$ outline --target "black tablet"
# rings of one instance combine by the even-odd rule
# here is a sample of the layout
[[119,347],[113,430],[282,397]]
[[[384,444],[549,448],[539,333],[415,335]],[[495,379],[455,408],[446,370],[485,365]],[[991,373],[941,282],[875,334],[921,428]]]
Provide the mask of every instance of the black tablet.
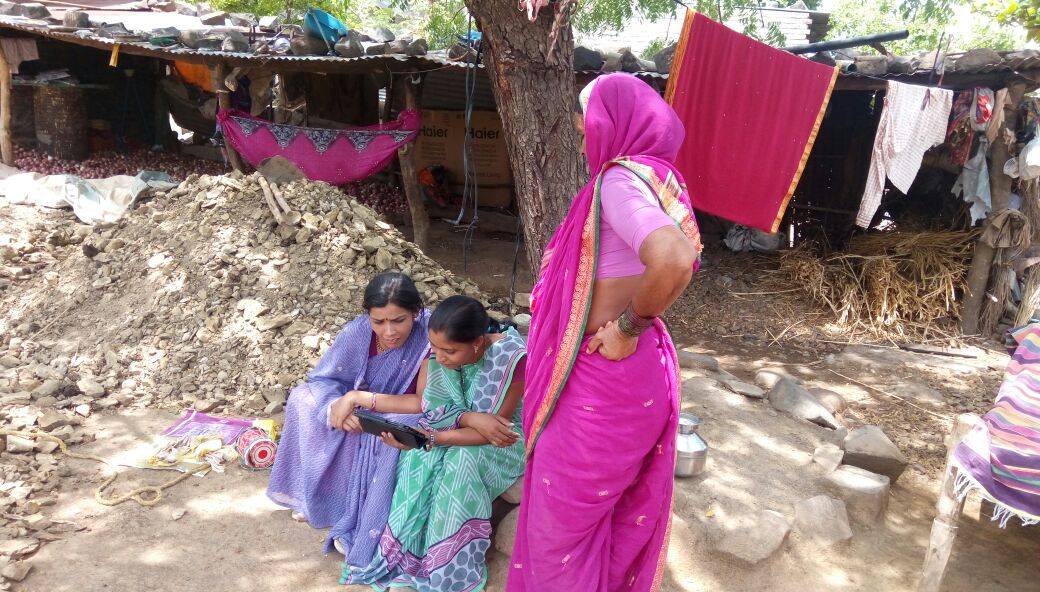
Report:
[[414,428],[403,423],[392,421],[365,409],[356,408],[354,412],[358,418],[364,432],[378,436],[386,432],[393,434],[397,441],[413,448],[425,448],[428,438]]

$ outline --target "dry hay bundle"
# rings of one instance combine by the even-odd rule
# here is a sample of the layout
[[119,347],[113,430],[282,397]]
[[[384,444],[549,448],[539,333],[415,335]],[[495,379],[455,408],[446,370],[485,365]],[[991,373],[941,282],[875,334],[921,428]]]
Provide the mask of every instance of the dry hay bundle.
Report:
[[846,251],[818,257],[811,248],[803,247],[786,252],[782,257],[781,267],[794,284],[802,288],[815,300],[827,305],[837,315],[837,323],[852,331],[865,330],[875,336],[884,336],[894,333],[900,336],[927,334],[942,317],[956,318],[959,314],[955,298],[962,289],[972,250],[974,232],[892,232],[864,235],[851,240]]

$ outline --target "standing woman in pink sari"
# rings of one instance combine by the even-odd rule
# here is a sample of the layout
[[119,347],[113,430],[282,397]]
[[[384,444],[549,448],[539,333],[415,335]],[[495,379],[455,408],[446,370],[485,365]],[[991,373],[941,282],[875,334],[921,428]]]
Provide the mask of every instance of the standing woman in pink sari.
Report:
[[533,299],[523,418],[528,457],[519,522],[507,588],[508,592],[543,592],[548,590],[657,591],[661,584],[669,530],[674,471],[679,382],[676,352],[663,323],[658,319],[687,286],[697,265],[701,244],[687,193],[673,162],[685,136],[680,119],[652,88],[630,75],[618,74],[600,77],[582,91],[575,125],[585,133],[585,150],[593,177],[577,196],[546,249]]

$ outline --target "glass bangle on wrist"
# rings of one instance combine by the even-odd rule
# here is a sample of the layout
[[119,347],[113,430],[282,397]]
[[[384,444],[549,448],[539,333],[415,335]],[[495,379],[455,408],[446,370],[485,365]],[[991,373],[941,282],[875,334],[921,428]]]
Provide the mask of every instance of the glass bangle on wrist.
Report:
[[427,452],[432,451],[432,449],[435,444],[435,433],[431,432],[427,438],[425,449]]
[[635,312],[631,303],[617,319],[617,325],[620,332],[626,336],[634,338],[639,336],[647,329],[653,325],[655,317],[642,317]]

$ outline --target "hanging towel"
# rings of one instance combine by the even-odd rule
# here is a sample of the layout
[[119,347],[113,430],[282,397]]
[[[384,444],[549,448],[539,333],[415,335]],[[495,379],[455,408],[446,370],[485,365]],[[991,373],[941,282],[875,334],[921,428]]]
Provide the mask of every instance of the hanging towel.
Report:
[[10,67],[12,75],[19,73],[20,62],[36,60],[40,58],[35,40],[30,38],[1,38],[0,42],[4,55]]
[[903,193],[907,193],[920,168],[924,153],[930,148],[944,141],[951,109],[953,93],[949,90],[912,85],[889,81],[883,109],[879,123],[865,189],[856,221],[857,225],[867,229],[880,205],[886,177]]
[[698,13],[688,12],[672,67],[666,97],[688,132],[675,164],[685,178],[694,208],[769,233],[776,232],[801,175],[824,114],[838,70],[762,44]]

